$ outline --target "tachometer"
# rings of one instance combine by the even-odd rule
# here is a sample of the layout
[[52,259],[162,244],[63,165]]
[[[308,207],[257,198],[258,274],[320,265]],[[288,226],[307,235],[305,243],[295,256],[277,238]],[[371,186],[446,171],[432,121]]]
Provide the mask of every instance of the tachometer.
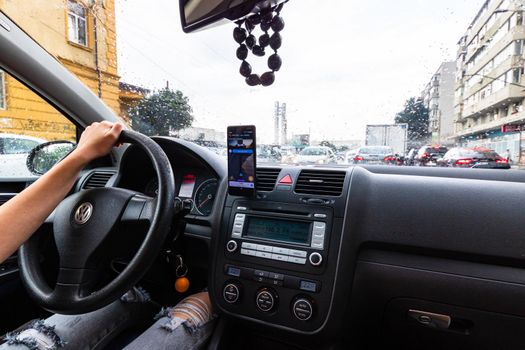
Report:
[[196,211],[200,214],[206,216],[211,214],[217,190],[218,184],[216,179],[210,179],[200,184],[195,194],[194,202]]

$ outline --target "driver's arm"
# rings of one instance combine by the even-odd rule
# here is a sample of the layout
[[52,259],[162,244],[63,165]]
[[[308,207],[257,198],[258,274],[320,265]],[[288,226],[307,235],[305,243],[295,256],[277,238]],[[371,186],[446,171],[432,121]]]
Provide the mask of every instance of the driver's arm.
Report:
[[30,186],[0,207],[0,263],[14,253],[39,227],[71,189],[77,178],[81,169],[94,159],[108,154],[119,138],[122,128],[122,124],[105,122],[95,123],[85,129],[75,150]]

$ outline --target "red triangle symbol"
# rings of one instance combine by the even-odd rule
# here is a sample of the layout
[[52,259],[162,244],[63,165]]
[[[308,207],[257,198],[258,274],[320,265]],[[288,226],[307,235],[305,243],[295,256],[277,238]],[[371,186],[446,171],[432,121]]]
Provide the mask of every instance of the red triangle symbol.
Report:
[[293,182],[293,181],[290,175],[285,175],[279,182],[279,184],[292,184]]

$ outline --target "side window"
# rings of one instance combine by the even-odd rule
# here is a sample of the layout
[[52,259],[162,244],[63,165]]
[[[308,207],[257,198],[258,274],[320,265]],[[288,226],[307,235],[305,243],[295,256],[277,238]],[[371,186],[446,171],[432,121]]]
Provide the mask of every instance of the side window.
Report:
[[72,0],[68,0],[68,39],[72,42],[84,46],[88,46],[87,31],[87,12],[86,8],[79,3]]
[[1,69],[0,71],[0,110],[5,110],[6,108],[5,85],[5,75],[3,71]]
[[0,179],[26,177],[33,176],[27,168],[26,161],[28,155],[34,147],[45,142],[59,140],[76,141],[76,126],[64,116],[45,101],[8,74],[3,72],[5,109],[0,109]]

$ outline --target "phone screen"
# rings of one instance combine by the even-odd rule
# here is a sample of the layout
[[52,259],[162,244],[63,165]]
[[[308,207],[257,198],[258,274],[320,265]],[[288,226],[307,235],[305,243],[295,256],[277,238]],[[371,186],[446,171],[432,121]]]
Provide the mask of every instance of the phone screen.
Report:
[[229,195],[253,196],[255,194],[256,168],[256,139],[255,126],[252,125],[248,126],[231,126],[227,128],[228,160],[228,181]]

